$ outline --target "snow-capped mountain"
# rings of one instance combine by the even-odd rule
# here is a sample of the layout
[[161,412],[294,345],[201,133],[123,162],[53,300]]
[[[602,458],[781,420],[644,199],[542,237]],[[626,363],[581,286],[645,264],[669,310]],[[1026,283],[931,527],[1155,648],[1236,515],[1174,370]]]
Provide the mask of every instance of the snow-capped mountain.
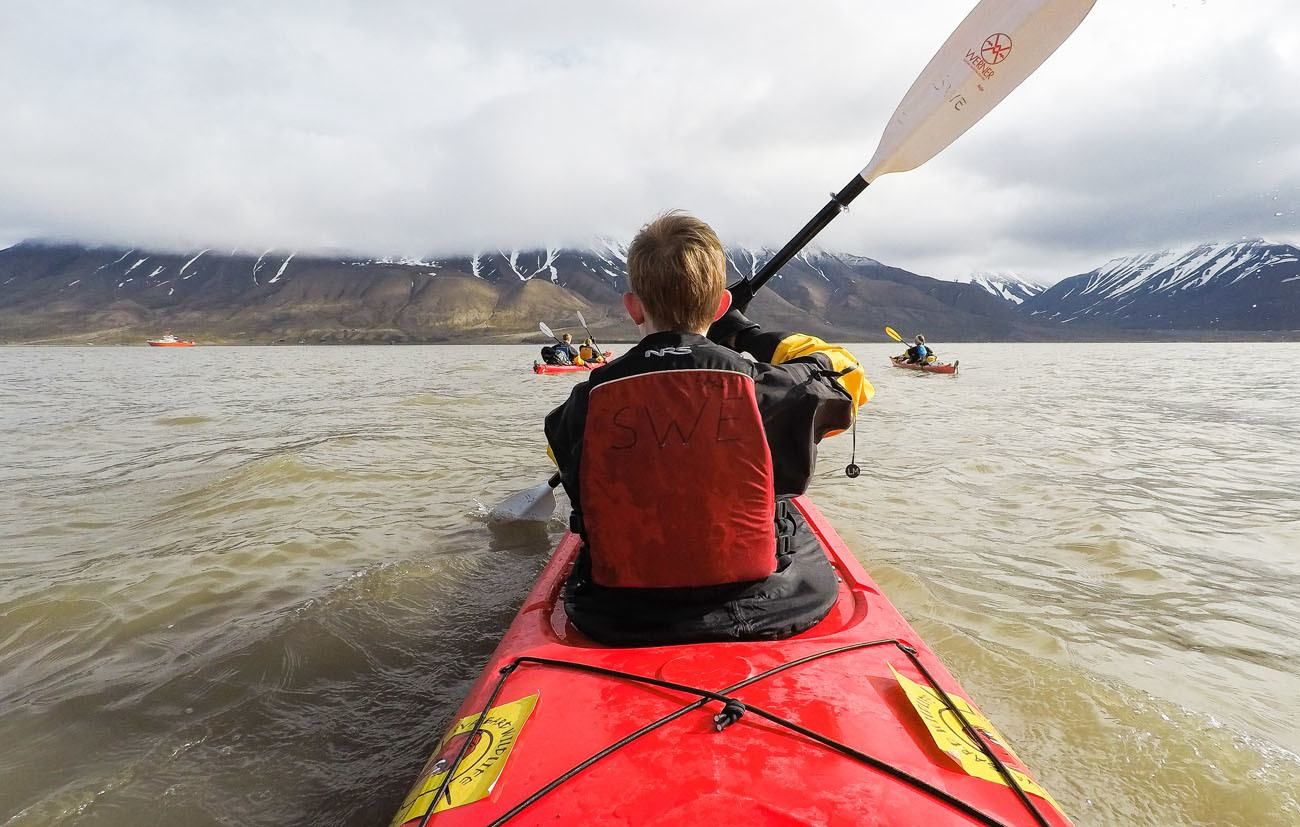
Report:
[[1117,327],[1127,329],[1200,329],[1270,331],[1300,329],[1300,248],[1250,239],[1231,243],[1200,245],[1187,249],[1147,253],[1114,259],[1096,270],[1064,280],[1027,301],[1019,309],[1033,318],[1067,324]]
[[975,285],[1016,305],[1020,305],[1026,300],[1044,291],[1046,287],[1025,277],[1009,272],[978,272],[958,281]]
[[[413,341],[518,339],[536,331],[538,320],[562,327],[582,312],[596,330],[627,338],[635,333],[622,310],[621,295],[627,288],[627,250],[622,242],[599,238],[583,249],[495,250],[459,257],[332,258],[287,250],[200,250],[178,253],[136,249],[27,242],[0,252],[0,342],[45,341],[65,336],[127,342],[162,329],[234,341]],[[1048,333],[1029,331],[1008,303],[975,286],[931,279],[860,256],[808,250],[791,261],[754,302],[755,316],[774,329],[796,330],[853,341],[876,341],[886,324],[901,325],[947,341],[1042,337]],[[733,247],[727,250],[728,281],[754,274],[771,255],[771,250]]]
[[[227,341],[514,341],[536,330],[539,319],[563,327],[583,312],[597,332],[626,339],[635,333],[621,311],[620,294],[628,288],[626,244],[599,238],[583,249],[495,250],[459,257],[332,258],[287,250],[196,250],[180,252],[28,242],[0,251],[0,342],[84,340],[131,342],[165,329]],[[853,341],[876,341],[884,325],[925,333],[938,341],[1010,340],[1160,335],[1199,336],[1203,331],[1300,332],[1300,248],[1254,240],[1120,258],[1047,289],[1008,274],[974,274],[967,284],[928,278],[861,256],[811,250],[796,257],[755,301],[755,318],[776,329],[797,330]],[[773,251],[733,246],[727,250],[728,280],[753,275]]]

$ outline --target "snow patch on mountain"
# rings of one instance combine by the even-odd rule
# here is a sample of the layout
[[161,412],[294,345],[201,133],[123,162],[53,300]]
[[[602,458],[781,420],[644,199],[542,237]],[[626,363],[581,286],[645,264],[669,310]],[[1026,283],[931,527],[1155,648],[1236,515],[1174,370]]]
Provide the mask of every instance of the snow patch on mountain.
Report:
[[208,248],[200,251],[182,265],[179,271],[179,275],[183,276],[188,268],[203,255],[209,251]]
[[1011,272],[1003,271],[999,272],[977,272],[957,281],[975,285],[994,295],[1018,305],[1045,290],[1045,286],[1021,275]]
[[561,252],[560,248],[548,247],[545,252],[545,260],[541,262],[541,258],[539,255],[539,265],[534,272],[534,276],[544,270],[548,271],[552,282],[558,284],[559,278],[557,269],[554,265],[556,260]]
[[822,256],[830,257],[850,266],[883,266],[881,262],[875,259],[869,257],[852,254],[842,253],[832,253],[822,252],[817,255]]
[[97,273],[106,268],[117,264],[123,261],[128,256],[135,251],[133,247],[124,253],[117,259],[99,267],[93,272]]
[[257,259],[252,269],[252,279],[255,286],[259,285],[257,275],[263,264],[264,258],[274,250],[271,249],[267,249]]
[[823,257],[819,254],[810,254],[806,249],[795,256],[796,260],[802,262],[823,279],[829,283],[831,280],[818,263]]
[[1234,243],[1198,245],[1189,249],[1163,251],[1116,258],[1089,274],[1088,282],[1078,293],[1100,299],[1117,297],[1140,289],[1148,293],[1171,292],[1205,287],[1214,283],[1233,284],[1274,265],[1297,262],[1295,248],[1279,247],[1260,239],[1245,239]]
[[627,243],[606,237],[600,237],[596,241],[591,251],[609,263],[611,258],[625,266],[627,262]]
[[361,264],[399,265],[421,267],[437,267],[439,263],[437,260],[418,257],[400,256],[396,257],[390,256],[386,256],[378,259],[369,259]]
[[279,282],[296,253],[291,253],[283,262],[273,278],[268,281],[268,284],[274,284]]

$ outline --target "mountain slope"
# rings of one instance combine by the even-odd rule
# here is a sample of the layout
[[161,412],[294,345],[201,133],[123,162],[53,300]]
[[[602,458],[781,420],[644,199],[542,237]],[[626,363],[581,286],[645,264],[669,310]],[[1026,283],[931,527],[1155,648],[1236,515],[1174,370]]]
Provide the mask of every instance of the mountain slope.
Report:
[[[621,309],[621,295],[627,288],[626,249],[616,242],[598,241],[588,250],[564,249],[493,251],[466,257],[439,259],[333,259],[285,251],[193,251],[182,254],[27,242],[0,252],[0,342],[83,340],[130,342],[169,329],[208,341],[515,341],[535,335],[538,320],[567,328],[581,311],[599,335],[632,340],[636,333]],[[1053,334],[1021,319],[1007,302],[977,286],[930,279],[859,256],[809,252],[794,259],[753,303],[753,315],[770,328],[794,329],[842,339],[876,341],[887,323],[943,341],[1042,338]],[[728,280],[751,275],[772,252],[739,248],[728,250]]]
[[1189,249],[1137,255],[1114,259],[1096,270],[1064,280],[1021,304],[1020,311],[1033,319],[1072,325],[1098,325],[1133,330],[1300,331],[1300,248],[1253,239],[1224,244],[1204,244]]

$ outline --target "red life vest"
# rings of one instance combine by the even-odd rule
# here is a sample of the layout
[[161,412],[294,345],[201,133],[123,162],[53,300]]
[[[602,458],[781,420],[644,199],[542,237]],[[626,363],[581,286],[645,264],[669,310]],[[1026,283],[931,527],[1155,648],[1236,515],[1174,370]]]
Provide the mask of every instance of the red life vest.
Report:
[[606,587],[655,588],[696,587],[761,580],[775,572],[774,501],[772,459],[755,398],[754,378],[738,372],[712,369],[681,369],[639,374],[598,384],[590,390],[580,466],[583,518],[595,582]]

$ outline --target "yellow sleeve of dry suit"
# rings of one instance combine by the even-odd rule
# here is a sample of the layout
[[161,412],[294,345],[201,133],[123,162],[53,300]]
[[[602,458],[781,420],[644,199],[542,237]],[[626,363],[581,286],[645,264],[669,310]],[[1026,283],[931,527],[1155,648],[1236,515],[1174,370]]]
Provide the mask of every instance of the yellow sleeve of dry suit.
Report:
[[855,410],[870,401],[876,392],[858,361],[848,350],[838,345],[830,344],[814,336],[796,333],[785,336],[776,347],[770,363],[778,365],[795,359],[821,354],[828,358],[834,371],[843,371],[850,367],[855,368],[839,377],[837,381],[853,397]]

